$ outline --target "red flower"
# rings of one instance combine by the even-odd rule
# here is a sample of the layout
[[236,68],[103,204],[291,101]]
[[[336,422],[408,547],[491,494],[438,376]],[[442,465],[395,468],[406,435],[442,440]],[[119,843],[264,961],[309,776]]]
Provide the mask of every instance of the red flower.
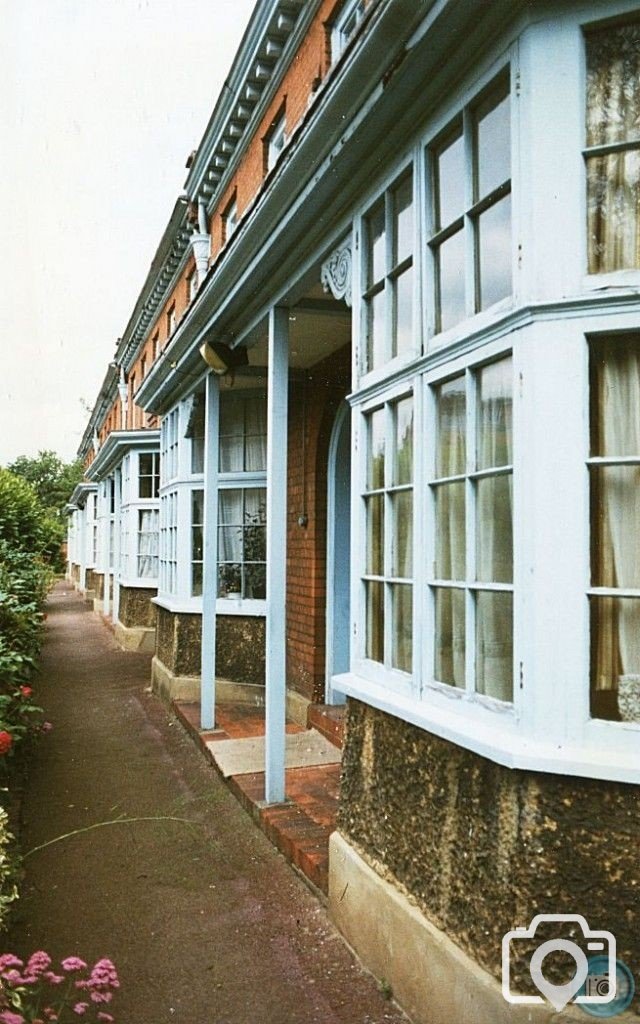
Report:
[[20,688],[21,695],[25,698],[31,697],[33,693],[33,689],[29,686],[23,685]]
[[8,753],[11,748],[13,741],[13,736],[8,732],[3,729],[0,733],[0,755],[4,755]]

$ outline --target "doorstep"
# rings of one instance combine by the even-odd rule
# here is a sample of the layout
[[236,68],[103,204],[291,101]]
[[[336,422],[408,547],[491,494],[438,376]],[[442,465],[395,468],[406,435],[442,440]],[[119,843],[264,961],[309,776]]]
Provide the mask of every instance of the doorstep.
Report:
[[[336,729],[331,724],[328,731],[333,733],[333,739],[323,730],[306,730],[291,721],[286,724],[287,766],[285,773],[286,803],[264,805],[264,771],[255,771],[255,753],[264,741],[264,708],[238,703],[220,703],[215,710],[218,726],[215,730],[200,730],[200,705],[196,702],[173,701],[172,706],[177,716],[245,809],[286,859],[297,868],[314,888],[326,895],[328,890],[328,852],[330,835],[335,830],[339,799],[340,767],[338,746],[335,742]],[[248,739],[244,765],[237,760],[238,743],[228,743]],[[216,757],[216,747],[220,744],[220,752]]]

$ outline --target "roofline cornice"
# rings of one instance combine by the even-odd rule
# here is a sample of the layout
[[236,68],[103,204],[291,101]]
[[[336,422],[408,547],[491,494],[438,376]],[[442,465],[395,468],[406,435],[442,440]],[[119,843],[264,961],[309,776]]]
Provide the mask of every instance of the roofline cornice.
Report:
[[79,505],[90,494],[95,492],[97,487],[96,483],[83,481],[76,485],[69,499],[69,504]]
[[185,184],[185,190],[192,201],[205,203],[208,211],[214,208],[234,175],[249,145],[255,137],[258,126],[284,77],[320,5],[321,0],[265,0],[257,5],[198,149]]
[[102,480],[121,462],[123,457],[132,449],[143,448],[159,448],[160,430],[139,429],[124,431],[112,431],[86,472],[90,480],[96,482]]

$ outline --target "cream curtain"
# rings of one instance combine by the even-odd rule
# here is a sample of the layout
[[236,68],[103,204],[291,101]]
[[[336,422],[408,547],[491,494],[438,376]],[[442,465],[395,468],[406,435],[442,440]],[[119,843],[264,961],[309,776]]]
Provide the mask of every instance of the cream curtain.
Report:
[[[438,486],[436,490],[436,576],[440,579],[464,581],[466,577],[465,483],[462,481]],[[436,591],[436,654],[435,675],[438,680],[460,688],[465,688],[465,599],[463,590],[443,589]],[[466,473],[466,398],[464,377],[459,377],[441,387],[438,396],[438,423],[437,476],[442,479]]]
[[[591,147],[633,142],[640,139],[640,25],[636,23],[614,27],[610,26],[587,37],[587,146]],[[640,266],[640,154],[637,150],[629,150],[590,157],[587,162],[588,202],[589,272],[596,273]]]
[[[482,583],[511,583],[513,578],[512,501],[512,477],[510,473],[483,477],[476,483],[476,579]],[[512,595],[508,592],[478,591],[476,597],[476,691],[506,701],[512,700]],[[512,465],[512,360],[504,359],[481,370],[478,392],[478,469],[491,469]]]
[[158,574],[158,547],[159,525],[159,513],[157,509],[149,509],[139,511],[138,564],[138,575],[142,578],[155,578]]
[[[615,588],[640,588],[640,467],[631,465],[592,467],[594,539],[592,581],[594,585]],[[640,355],[636,339],[629,341],[609,341],[599,344],[597,352],[596,395],[594,453],[605,456],[640,456]],[[616,690],[619,676],[640,674],[640,604],[634,599],[596,599],[595,634],[595,690]]]

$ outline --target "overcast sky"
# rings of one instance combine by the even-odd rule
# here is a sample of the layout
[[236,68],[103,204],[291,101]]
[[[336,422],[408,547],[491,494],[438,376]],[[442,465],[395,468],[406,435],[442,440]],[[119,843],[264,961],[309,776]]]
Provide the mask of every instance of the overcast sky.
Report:
[[123,332],[176,199],[186,180],[185,158],[199,142],[254,6],[254,0],[0,0],[0,122],[2,182],[0,186],[2,314],[0,318],[0,464],[50,448],[67,460],[74,456],[118,338]]

